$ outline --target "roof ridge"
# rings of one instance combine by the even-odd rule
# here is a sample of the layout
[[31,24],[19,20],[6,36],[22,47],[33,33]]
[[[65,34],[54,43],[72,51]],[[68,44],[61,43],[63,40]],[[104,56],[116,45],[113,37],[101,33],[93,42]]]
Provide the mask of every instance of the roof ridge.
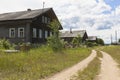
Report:
[[[24,12],[28,12],[27,9],[23,11],[20,11],[10,12],[0,13],[0,15],[5,14],[15,13]],[[30,11],[34,11],[41,10],[43,9],[33,9],[33,10],[30,8],[27,8],[32,10]],[[43,8],[46,9],[52,9],[52,7],[48,8]]]

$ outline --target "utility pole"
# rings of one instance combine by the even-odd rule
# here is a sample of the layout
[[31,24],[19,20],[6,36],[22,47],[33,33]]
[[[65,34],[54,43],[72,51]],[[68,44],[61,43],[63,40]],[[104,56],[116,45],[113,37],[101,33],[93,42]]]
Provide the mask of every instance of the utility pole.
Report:
[[111,35],[111,46],[113,42],[112,39],[112,33]]
[[116,29],[115,33],[116,45],[117,43],[117,31]]

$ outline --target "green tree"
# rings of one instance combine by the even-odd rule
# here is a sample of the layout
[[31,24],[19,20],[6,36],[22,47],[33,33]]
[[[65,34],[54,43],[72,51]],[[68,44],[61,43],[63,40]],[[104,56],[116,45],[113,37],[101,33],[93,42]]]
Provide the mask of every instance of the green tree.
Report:
[[54,51],[61,51],[62,50],[64,45],[63,46],[64,42],[60,39],[59,35],[59,31],[60,23],[56,20],[55,20],[49,24],[49,27],[52,29],[53,35],[48,38],[47,40],[49,45],[53,50]]
[[99,38],[97,40],[97,44],[104,45],[104,43],[103,39]]
[[120,38],[118,42],[120,43]]
[[73,48],[74,47],[79,47],[80,46],[82,42],[82,39],[79,34],[78,37],[74,37],[72,41]]

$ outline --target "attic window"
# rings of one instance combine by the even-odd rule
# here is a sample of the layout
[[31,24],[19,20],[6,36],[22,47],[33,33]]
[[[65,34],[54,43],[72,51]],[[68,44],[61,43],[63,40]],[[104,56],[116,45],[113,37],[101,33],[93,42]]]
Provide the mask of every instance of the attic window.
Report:
[[48,23],[50,23],[50,18],[48,18]]
[[42,18],[42,23],[44,23],[45,19],[43,15]]
[[50,23],[50,18],[46,17],[47,16],[42,16],[42,23],[47,23],[45,24]]
[[47,17],[45,17],[45,23],[47,23]]

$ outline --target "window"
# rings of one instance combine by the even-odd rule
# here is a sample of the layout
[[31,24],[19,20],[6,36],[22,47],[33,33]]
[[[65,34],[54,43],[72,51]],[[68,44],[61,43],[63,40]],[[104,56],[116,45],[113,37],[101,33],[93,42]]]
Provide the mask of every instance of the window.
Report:
[[45,21],[44,19],[46,18],[43,16],[42,17],[42,23],[46,22]]
[[48,23],[50,23],[50,18],[48,18]]
[[39,38],[42,38],[42,31],[43,30],[39,29]]
[[18,37],[23,38],[24,38],[24,28],[18,28]]
[[51,37],[53,35],[51,31],[50,34]]
[[11,38],[15,38],[15,28],[10,28],[9,31],[9,37]]
[[45,23],[47,23],[47,17],[45,17]]
[[36,28],[33,28],[33,38],[36,38],[37,37],[37,33],[36,35],[37,31]]
[[48,31],[45,31],[45,38],[49,37],[48,36]]

